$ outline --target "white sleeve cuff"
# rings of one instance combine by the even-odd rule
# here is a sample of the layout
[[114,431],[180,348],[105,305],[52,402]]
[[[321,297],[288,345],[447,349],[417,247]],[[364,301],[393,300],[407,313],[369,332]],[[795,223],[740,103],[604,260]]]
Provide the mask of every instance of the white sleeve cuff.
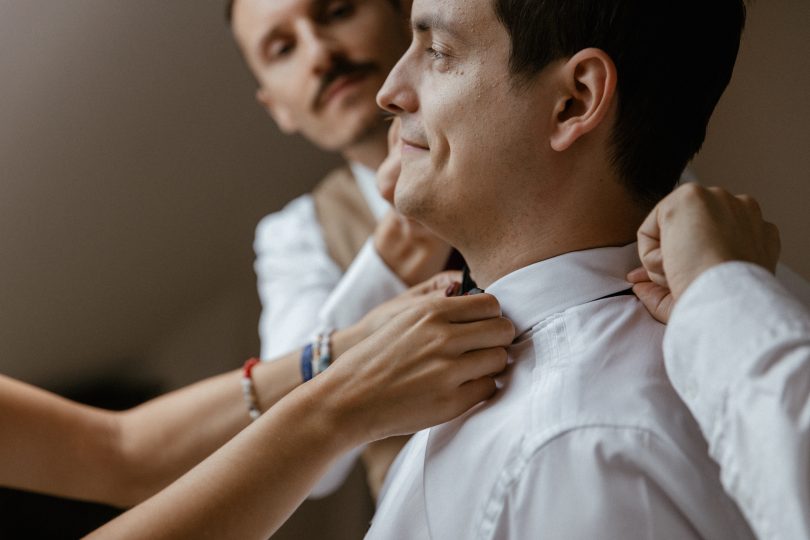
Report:
[[383,261],[373,245],[373,239],[369,239],[321,309],[319,315],[319,320],[323,328],[345,328],[354,324],[374,308],[406,291],[407,287],[391,269]]

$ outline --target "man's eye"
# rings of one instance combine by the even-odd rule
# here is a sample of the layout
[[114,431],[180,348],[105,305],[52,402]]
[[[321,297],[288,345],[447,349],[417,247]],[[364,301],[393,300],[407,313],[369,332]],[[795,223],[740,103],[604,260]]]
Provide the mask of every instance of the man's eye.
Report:
[[269,58],[273,59],[280,58],[286,56],[292,52],[294,48],[293,43],[286,41],[277,41],[272,43],[268,49]]
[[326,14],[328,21],[345,19],[354,14],[354,5],[350,2],[339,2],[332,5]]
[[432,47],[427,47],[426,51],[433,59],[438,60],[442,60],[446,58],[445,54],[439,51],[438,51]]

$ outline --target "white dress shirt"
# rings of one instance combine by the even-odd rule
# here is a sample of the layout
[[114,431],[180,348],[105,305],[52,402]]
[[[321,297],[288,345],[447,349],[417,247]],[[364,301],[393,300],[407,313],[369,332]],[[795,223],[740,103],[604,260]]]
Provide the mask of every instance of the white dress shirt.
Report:
[[724,486],[737,502],[759,537],[763,539],[801,540],[810,538],[810,312],[764,269],[747,263],[727,263],[705,272],[687,290],[674,309],[665,338],[666,367],[673,384],[697,419],[709,444],[711,454],[721,467]]
[[[371,309],[406,290],[405,284],[383,263],[370,238],[345,274],[330,257],[317,216],[313,197],[308,194],[291,201],[282,211],[266,216],[257,227],[254,248],[256,255],[255,267],[262,310],[259,326],[262,359],[271,360],[305,345],[317,332],[332,328],[341,329],[356,323]],[[373,215],[380,220],[391,207],[377,191],[374,171],[353,163],[351,168],[360,189]],[[358,454],[360,448],[337,462],[310,495],[316,498],[330,494],[340,487],[350,471]]]
[[717,465],[710,457],[700,429],[666,378],[662,355],[663,326],[654,321],[634,296],[606,297],[630,288],[623,276],[639,264],[635,245],[570,253],[527,267],[502,278],[486,291],[499,298],[504,315],[514,322],[519,336],[509,350],[511,369],[499,379],[501,390],[497,398],[455,421],[418,433],[398,456],[387,481],[367,539],[455,540],[492,539],[682,539],[686,538],[747,539],[753,536],[737,507],[722,489]]

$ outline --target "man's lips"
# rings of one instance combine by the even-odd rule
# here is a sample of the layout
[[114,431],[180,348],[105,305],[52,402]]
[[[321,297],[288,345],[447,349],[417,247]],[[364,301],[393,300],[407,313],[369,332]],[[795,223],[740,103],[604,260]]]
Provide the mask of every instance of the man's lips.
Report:
[[408,150],[415,150],[428,151],[429,147],[427,144],[418,142],[402,137],[403,151]]
[[342,92],[358,84],[367,78],[368,73],[355,73],[350,75],[344,75],[339,77],[326,88],[319,100],[319,107],[324,107]]

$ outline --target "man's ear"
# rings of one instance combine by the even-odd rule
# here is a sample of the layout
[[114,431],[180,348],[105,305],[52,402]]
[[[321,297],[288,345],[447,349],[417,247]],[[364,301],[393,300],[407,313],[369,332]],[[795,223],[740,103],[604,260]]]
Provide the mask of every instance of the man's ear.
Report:
[[290,135],[298,132],[299,128],[293,116],[289,110],[275,102],[265,88],[261,87],[256,92],[256,100],[270,115],[283,133]]
[[604,51],[594,48],[581,50],[562,67],[562,92],[555,106],[551,138],[551,145],[554,150],[560,152],[567,150],[579,139],[599,127],[605,119],[614,102],[618,77],[616,67],[612,60]]

